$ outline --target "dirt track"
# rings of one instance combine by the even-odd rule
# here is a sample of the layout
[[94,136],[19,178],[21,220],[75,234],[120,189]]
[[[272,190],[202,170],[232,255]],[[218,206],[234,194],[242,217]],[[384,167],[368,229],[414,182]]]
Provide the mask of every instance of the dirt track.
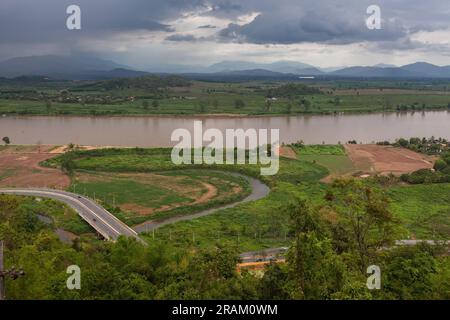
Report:
[[370,145],[345,145],[346,152],[354,164],[357,170],[362,172],[383,174],[382,175],[391,173],[396,175],[400,175],[406,173],[410,173],[422,169],[429,169],[433,168],[434,158],[432,157],[417,153],[407,149],[388,146]]

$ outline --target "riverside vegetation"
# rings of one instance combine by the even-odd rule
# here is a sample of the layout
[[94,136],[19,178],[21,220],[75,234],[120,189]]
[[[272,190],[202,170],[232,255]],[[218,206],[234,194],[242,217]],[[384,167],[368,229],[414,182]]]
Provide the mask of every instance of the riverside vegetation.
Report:
[[91,116],[110,115],[187,115],[205,114],[239,115],[320,114],[378,112],[392,112],[438,110],[450,109],[450,86],[446,80],[420,81],[384,81],[382,88],[377,80],[351,81],[347,80],[271,81],[255,81],[211,82],[190,80],[176,76],[144,76],[138,78],[75,82],[69,81],[56,81],[38,77],[23,77],[15,79],[0,79],[0,114],[11,115],[87,115]]

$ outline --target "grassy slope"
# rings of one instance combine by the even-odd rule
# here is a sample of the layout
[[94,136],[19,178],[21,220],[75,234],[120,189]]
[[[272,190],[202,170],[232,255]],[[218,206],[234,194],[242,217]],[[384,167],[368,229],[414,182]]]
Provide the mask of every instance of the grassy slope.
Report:
[[391,207],[394,212],[398,216],[404,221],[407,228],[419,239],[426,239],[438,237],[450,238],[450,184],[436,184],[432,185],[422,185],[400,186],[391,188],[388,192],[392,199]]

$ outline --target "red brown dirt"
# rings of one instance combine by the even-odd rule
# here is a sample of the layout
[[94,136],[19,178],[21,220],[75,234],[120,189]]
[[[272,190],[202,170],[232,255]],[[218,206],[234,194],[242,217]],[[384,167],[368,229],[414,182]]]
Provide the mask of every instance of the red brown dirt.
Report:
[[370,145],[350,145],[345,145],[346,152],[354,164],[357,170],[364,172],[386,175],[391,173],[395,175],[399,175],[416,171],[422,169],[429,169],[433,168],[435,158],[426,155],[420,154],[404,148],[399,148],[390,146]]
[[291,147],[287,146],[284,146],[280,147],[280,156],[287,158],[293,159],[297,159],[297,155],[296,153]]
[[39,146],[35,147],[9,147],[0,151],[0,187],[34,187],[67,188],[70,183],[70,179],[59,170],[55,169],[41,167],[39,163],[43,161],[56,156],[56,153],[50,153],[54,147],[46,146]]

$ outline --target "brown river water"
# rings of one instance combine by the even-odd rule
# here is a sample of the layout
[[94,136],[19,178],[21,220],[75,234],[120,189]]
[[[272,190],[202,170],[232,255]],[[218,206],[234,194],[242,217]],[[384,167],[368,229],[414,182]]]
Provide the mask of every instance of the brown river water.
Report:
[[204,130],[211,128],[217,128],[223,132],[227,129],[280,129],[280,142],[289,143],[302,140],[306,143],[311,144],[346,142],[353,139],[363,143],[369,143],[384,140],[394,140],[401,137],[442,137],[450,139],[450,111],[431,111],[425,112],[328,115],[262,117],[160,117],[46,117],[6,116],[0,117],[0,137],[9,136],[13,144],[39,144],[59,145],[71,143],[82,145],[129,146],[149,147],[170,146],[175,145],[170,140],[173,129],[186,128],[192,132],[194,120],[202,120]]

